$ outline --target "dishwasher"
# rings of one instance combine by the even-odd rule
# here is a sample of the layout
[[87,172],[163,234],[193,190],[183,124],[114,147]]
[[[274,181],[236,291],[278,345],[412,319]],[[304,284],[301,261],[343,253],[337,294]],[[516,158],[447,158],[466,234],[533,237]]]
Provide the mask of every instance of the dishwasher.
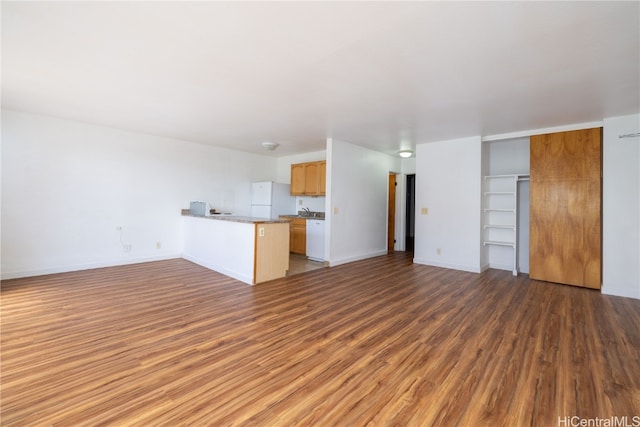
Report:
[[325,221],[316,219],[307,219],[306,224],[306,254],[309,260],[324,262],[324,239]]

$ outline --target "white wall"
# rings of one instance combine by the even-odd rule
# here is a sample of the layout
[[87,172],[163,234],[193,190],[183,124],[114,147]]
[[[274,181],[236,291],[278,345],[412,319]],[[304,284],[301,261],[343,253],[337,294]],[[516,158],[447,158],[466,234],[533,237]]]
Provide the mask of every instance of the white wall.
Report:
[[[424,264],[475,272],[481,272],[481,207],[482,147],[481,138],[478,136],[462,139],[420,144],[416,148],[416,213],[414,262]],[[421,214],[421,208],[428,208],[428,214]],[[436,253],[439,247],[441,254]]]
[[512,139],[496,141],[484,142],[488,149],[488,172],[492,175],[515,174],[528,174],[530,169],[530,137],[521,137]]
[[[273,158],[211,147],[204,145],[11,111],[2,112],[2,278],[11,278],[181,256],[183,245],[180,210],[188,207],[191,200],[207,201],[215,208],[245,215],[250,213],[250,182],[276,179],[276,162]],[[122,240],[132,245],[131,252],[124,252],[115,226],[122,226]]]
[[416,160],[415,155],[414,157],[403,159],[401,159],[401,170],[402,174],[406,175],[411,174],[415,174],[416,172]]
[[640,114],[620,117],[606,118],[604,122],[603,143],[603,280],[602,293],[635,298],[640,299],[640,137],[620,139],[618,135],[640,132]]
[[400,159],[396,158],[349,143],[329,138],[327,146],[327,172],[328,178],[326,220],[328,233],[326,241],[326,256],[332,266],[387,253],[388,173],[400,171]]
[[304,209],[307,209],[312,212],[325,212],[326,204],[326,198],[323,196],[296,196],[296,201],[297,211],[300,211]]

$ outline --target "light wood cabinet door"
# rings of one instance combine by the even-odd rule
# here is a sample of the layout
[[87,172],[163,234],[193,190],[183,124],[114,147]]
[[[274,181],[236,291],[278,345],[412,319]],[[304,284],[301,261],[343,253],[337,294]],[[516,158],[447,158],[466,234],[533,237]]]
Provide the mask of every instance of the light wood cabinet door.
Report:
[[290,195],[305,195],[305,164],[291,164],[291,178]]
[[283,223],[275,223],[271,224],[255,224],[255,256],[254,283],[259,283],[286,276],[286,273],[289,268],[289,241],[288,236],[289,224]]
[[319,162],[311,162],[309,163],[305,163],[305,195],[318,195],[318,188]]
[[321,195],[325,195],[326,193],[326,161],[323,161],[319,162],[318,184],[318,194]]
[[602,128],[591,129],[532,136],[530,142],[530,278],[597,289],[601,287],[602,241],[601,224],[602,190],[601,181],[602,159]]
[[326,161],[319,161],[315,162],[310,162],[291,165],[291,184],[290,191],[291,195],[302,196],[318,196],[326,194]]
[[290,233],[290,251],[297,254],[306,255],[306,219],[293,219],[291,223]]

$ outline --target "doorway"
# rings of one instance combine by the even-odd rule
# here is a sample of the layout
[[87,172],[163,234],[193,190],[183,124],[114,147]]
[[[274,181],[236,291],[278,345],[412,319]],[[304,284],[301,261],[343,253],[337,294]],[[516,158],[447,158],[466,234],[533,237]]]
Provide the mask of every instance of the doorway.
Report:
[[405,250],[408,252],[414,252],[415,219],[415,174],[408,174],[406,177],[406,216],[405,225],[406,223],[405,232]]
[[396,241],[395,236],[395,214],[396,192],[396,173],[389,173],[388,184],[388,242],[387,246],[388,253],[394,252],[395,244]]

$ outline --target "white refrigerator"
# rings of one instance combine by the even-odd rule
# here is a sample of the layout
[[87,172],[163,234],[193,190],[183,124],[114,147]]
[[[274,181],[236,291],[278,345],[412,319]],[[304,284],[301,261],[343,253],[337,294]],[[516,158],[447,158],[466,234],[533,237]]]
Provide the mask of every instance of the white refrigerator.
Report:
[[277,219],[279,215],[292,215],[296,214],[296,201],[295,197],[290,195],[290,185],[268,181],[256,182],[252,183],[252,196],[251,217]]

